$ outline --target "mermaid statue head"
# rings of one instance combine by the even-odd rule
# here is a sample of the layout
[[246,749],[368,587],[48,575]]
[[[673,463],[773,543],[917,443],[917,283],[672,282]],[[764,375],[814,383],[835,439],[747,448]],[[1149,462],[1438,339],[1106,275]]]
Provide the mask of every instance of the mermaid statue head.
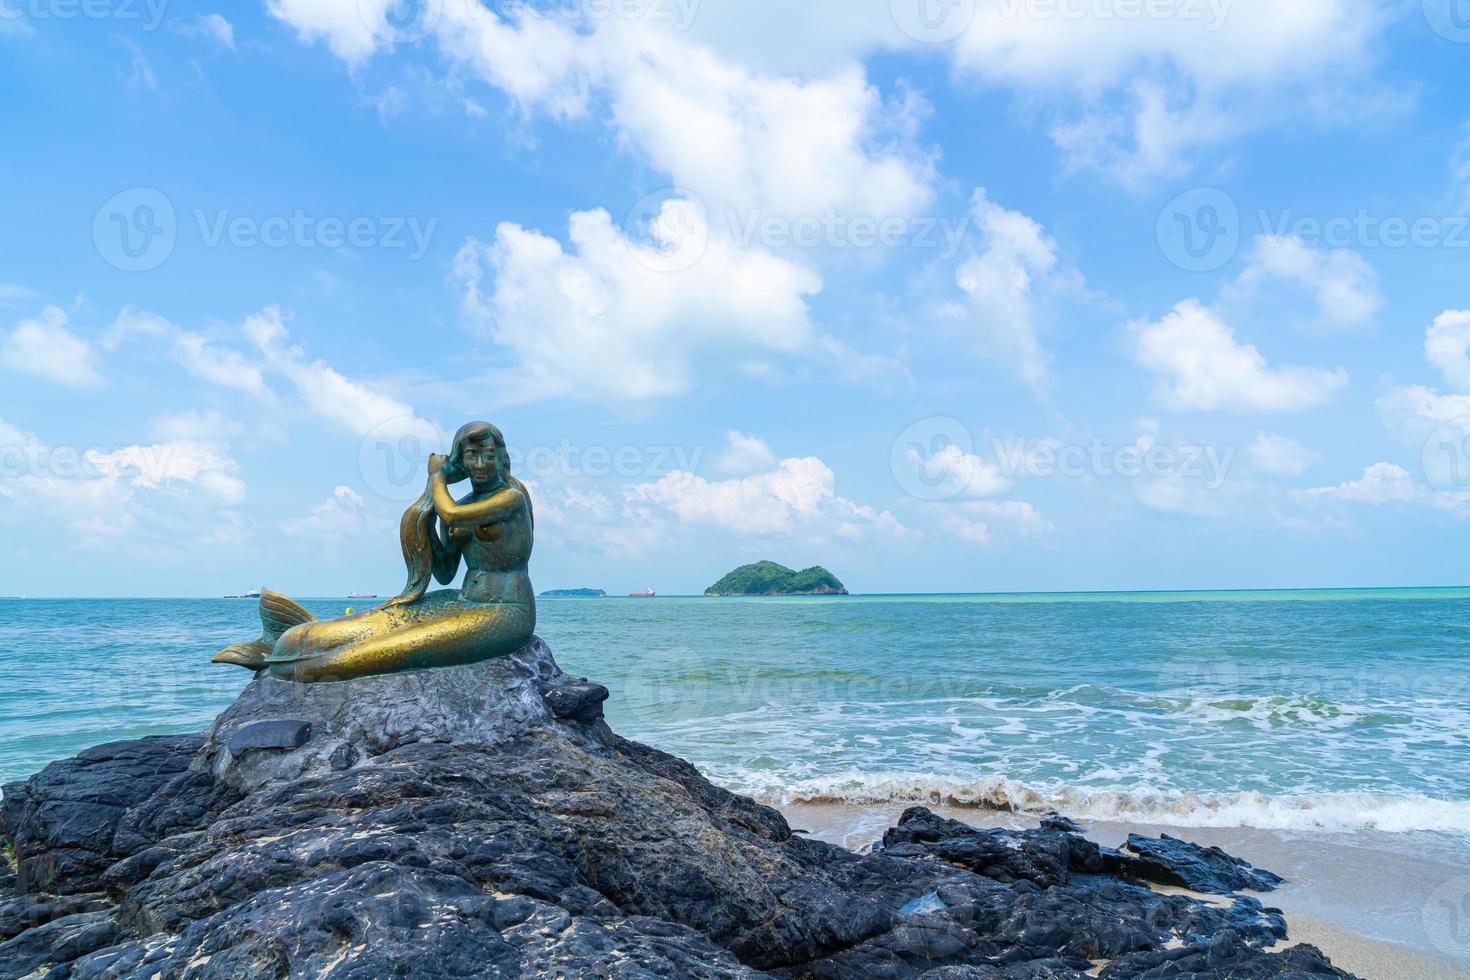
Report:
[[442,471],[450,484],[469,478],[477,491],[489,489],[505,482],[511,473],[507,448],[502,434],[496,426],[481,420],[464,424],[454,435],[450,453]]

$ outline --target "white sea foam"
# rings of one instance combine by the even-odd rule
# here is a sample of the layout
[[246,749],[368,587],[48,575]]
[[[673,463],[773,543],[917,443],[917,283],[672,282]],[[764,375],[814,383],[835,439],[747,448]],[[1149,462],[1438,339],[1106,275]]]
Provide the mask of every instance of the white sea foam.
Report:
[[998,776],[966,782],[925,774],[851,774],[836,778],[810,780],[783,785],[766,772],[743,787],[768,803],[922,803],[1037,814],[1054,810],[1078,819],[1156,824],[1177,827],[1229,827],[1336,832],[1371,830],[1394,833],[1429,831],[1470,834],[1470,801],[1436,799],[1420,795],[1399,795],[1347,792],[1276,798],[1255,792],[1211,795],[1146,787],[1081,786],[1064,783],[1027,783]]

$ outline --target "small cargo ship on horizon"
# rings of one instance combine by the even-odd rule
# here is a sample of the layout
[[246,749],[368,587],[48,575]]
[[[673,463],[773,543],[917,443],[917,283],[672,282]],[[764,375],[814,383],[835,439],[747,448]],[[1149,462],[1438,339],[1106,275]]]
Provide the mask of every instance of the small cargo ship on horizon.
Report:
[[651,588],[642,591],[629,593],[629,597],[640,598],[655,597],[657,593]]

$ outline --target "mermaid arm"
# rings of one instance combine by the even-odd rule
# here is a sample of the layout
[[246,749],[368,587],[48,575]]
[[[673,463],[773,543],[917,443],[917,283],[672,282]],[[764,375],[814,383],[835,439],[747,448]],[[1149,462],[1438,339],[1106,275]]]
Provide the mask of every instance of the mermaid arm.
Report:
[[435,473],[431,478],[434,507],[440,519],[447,525],[479,525],[499,523],[516,516],[525,505],[525,497],[519,486],[510,486],[483,500],[465,504],[458,503],[450,495],[445,477],[442,473]]

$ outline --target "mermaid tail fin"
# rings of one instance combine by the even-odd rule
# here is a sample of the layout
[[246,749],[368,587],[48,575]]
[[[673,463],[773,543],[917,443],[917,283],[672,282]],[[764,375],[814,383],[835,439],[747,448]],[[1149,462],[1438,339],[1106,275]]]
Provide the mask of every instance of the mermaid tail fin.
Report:
[[268,590],[262,590],[260,601],[260,613],[264,630],[261,640],[273,645],[286,630],[303,623],[315,621],[316,617],[302,606],[285,596]]
[[232,645],[222,650],[212,658],[212,662],[233,664],[255,670],[264,669],[267,658],[274,648],[277,641],[288,629],[303,623],[314,621],[316,617],[303,607],[286,596],[262,589],[259,608],[263,628],[261,638],[252,642]]

